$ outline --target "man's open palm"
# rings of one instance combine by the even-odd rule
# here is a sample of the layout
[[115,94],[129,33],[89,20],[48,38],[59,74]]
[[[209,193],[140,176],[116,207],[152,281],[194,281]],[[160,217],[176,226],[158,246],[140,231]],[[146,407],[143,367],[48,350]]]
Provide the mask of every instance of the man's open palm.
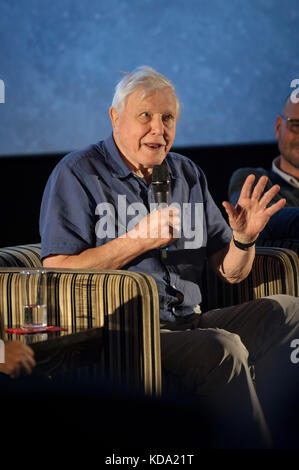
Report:
[[266,225],[270,218],[274,214],[284,207],[286,200],[281,199],[271,206],[267,207],[275,195],[279,192],[280,188],[277,184],[263,194],[265,188],[268,180],[267,176],[261,176],[252,192],[252,187],[256,177],[252,174],[246,178],[237,203],[235,207],[230,203],[225,200],[222,204],[228,215],[230,226],[236,235],[238,235],[238,240],[244,243],[249,243],[257,238],[259,234]]

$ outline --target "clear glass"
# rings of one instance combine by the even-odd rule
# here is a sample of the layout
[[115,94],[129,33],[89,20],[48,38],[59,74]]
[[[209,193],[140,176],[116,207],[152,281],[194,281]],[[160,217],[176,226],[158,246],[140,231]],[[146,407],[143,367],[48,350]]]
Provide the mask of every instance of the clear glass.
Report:
[[29,330],[34,329],[39,330],[46,329],[47,325],[47,272],[42,270],[28,270],[20,272],[21,280],[21,289],[23,312],[22,327]]

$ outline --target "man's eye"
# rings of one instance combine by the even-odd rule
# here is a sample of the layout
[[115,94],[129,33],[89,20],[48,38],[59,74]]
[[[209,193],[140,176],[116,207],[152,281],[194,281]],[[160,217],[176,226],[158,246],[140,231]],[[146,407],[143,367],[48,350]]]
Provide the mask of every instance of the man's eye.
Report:
[[299,121],[294,121],[290,123],[290,127],[289,128],[292,132],[299,133]]
[[138,118],[141,123],[148,123],[151,117],[149,113],[148,112],[144,112],[139,114]]
[[174,116],[171,113],[163,115],[163,120],[164,124],[168,127],[173,127],[175,121]]

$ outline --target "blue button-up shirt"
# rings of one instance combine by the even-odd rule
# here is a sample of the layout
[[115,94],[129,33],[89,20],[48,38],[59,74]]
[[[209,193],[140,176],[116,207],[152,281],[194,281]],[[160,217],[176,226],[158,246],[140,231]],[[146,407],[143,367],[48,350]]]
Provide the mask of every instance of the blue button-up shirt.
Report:
[[[108,139],[99,142],[81,151],[73,152],[62,159],[52,173],[46,186],[41,206],[40,229],[42,244],[41,258],[47,257],[52,254],[77,254],[88,248],[103,245],[131,228],[151,210],[155,201],[152,185],[147,185],[145,180],[132,172],[122,159],[111,135]],[[138,257],[122,268],[147,273],[153,276],[157,284],[160,302],[160,318],[164,321],[173,321],[176,317],[190,314],[197,310],[202,298],[199,283],[206,258],[224,247],[231,239],[231,231],[209,193],[205,177],[201,169],[189,159],[171,151],[166,157],[170,179],[170,203],[181,208],[181,236],[168,248],[166,260],[162,255],[162,251],[158,249],[151,250]]]

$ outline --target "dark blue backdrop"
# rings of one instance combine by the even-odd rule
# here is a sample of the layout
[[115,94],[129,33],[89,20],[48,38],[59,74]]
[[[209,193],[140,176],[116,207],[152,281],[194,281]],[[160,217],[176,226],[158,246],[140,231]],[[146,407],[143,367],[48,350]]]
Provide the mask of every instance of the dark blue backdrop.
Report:
[[62,152],[81,147],[105,137],[111,129],[107,112],[111,102],[114,86],[121,76],[121,71],[130,71],[140,64],[148,64],[165,74],[172,80],[183,103],[183,112],[178,128],[175,145],[180,146],[273,141],[274,137],[273,124],[282,102],[290,90],[290,81],[299,77],[299,6],[297,0],[170,0],[25,0],[0,0],[0,78],[5,82],[5,103],[0,103],[0,154],[5,155],[50,152]]

